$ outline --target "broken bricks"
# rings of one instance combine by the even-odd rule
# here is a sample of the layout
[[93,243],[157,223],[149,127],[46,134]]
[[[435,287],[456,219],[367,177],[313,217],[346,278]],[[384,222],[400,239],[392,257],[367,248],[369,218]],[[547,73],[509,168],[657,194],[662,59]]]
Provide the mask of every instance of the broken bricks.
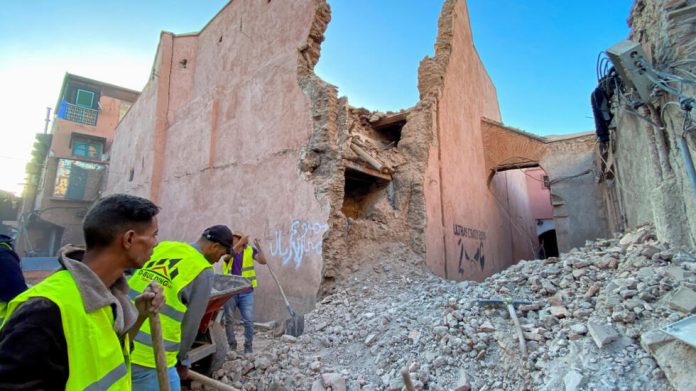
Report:
[[603,324],[592,322],[588,322],[587,326],[589,333],[596,344],[599,348],[603,348],[605,346],[618,339],[619,336],[615,329],[610,325]]

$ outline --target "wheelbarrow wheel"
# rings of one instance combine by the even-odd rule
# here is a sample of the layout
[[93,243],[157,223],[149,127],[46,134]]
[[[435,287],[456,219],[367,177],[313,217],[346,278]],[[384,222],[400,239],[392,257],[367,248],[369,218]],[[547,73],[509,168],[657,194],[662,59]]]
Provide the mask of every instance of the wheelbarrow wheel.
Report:
[[192,365],[192,369],[204,375],[211,377],[215,371],[219,370],[225,362],[228,350],[228,344],[224,327],[220,323],[214,322],[205,334],[200,334],[198,339],[210,343],[215,343],[216,348],[213,354],[203,358]]

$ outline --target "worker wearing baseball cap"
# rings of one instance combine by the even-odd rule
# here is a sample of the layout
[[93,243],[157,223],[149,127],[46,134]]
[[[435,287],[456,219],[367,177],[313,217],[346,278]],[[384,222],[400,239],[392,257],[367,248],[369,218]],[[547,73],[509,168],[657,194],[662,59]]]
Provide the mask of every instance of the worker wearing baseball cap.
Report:
[[[180,390],[180,379],[187,379],[190,362],[188,355],[197,333],[198,327],[206,309],[212,287],[214,274],[212,265],[229,252],[232,244],[232,233],[228,227],[223,225],[216,225],[205,229],[199,239],[193,243],[168,241],[160,242],[155,248],[149,261],[130,278],[131,295],[136,296],[153,280],[163,287],[166,303],[160,312],[166,359],[171,391]],[[132,363],[133,389],[137,391],[142,390],[158,390],[157,376],[153,348],[153,344],[149,324],[145,323],[135,337],[134,348],[131,358]]]
[[244,332],[245,339],[244,348],[245,353],[253,353],[252,343],[254,330],[253,325],[254,300],[253,291],[257,284],[254,265],[254,261],[263,264],[267,263],[265,255],[261,248],[259,239],[254,239],[253,247],[248,245],[249,238],[240,231],[233,232],[233,247],[230,255],[223,258],[223,273],[226,274],[238,275],[247,279],[250,283],[251,287],[238,293],[227,302],[224,307],[226,333],[230,349],[236,350],[237,346],[234,327],[234,311],[239,308],[245,331]]

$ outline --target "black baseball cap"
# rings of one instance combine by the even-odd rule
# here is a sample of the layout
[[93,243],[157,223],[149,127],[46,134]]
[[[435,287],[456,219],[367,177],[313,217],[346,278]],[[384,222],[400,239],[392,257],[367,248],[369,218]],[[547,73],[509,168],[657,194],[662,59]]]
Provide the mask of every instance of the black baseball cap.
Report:
[[208,240],[219,244],[226,248],[229,254],[232,244],[232,232],[227,226],[223,225],[216,225],[205,229],[202,235],[202,237]]

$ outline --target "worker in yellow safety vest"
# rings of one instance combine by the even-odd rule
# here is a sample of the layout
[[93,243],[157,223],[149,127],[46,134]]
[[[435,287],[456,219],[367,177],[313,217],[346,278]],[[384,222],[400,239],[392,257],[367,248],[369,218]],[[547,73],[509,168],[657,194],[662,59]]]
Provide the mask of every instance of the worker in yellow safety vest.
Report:
[[237,345],[234,327],[234,312],[238,307],[244,326],[244,338],[245,336],[244,349],[245,353],[252,353],[254,349],[252,348],[254,327],[253,323],[254,307],[254,290],[257,286],[257,282],[254,264],[255,261],[261,264],[266,264],[267,260],[258,239],[254,239],[254,247],[248,245],[249,238],[241,232],[235,231],[233,235],[233,244],[232,255],[224,257],[222,266],[224,274],[240,275],[250,281],[251,287],[240,292],[231,298],[224,306],[225,322],[225,328],[229,346],[231,350],[237,350]]
[[162,287],[150,286],[135,298],[135,307],[130,300],[127,280],[122,276],[126,269],[140,267],[148,260],[157,241],[159,208],[147,199],[117,193],[98,201],[88,212],[83,223],[86,250],[70,245],[64,246],[59,257],[61,268],[43,281],[24,292],[8,303],[6,319],[0,329],[0,389],[52,390],[56,389],[77,390],[131,390],[130,359],[131,340],[148,315],[157,312],[164,302]]
[[[211,266],[229,252],[232,244],[232,233],[229,228],[223,225],[216,225],[206,229],[195,243],[167,241],[159,243],[148,262],[132,276],[129,282],[131,293],[134,297],[140,294],[151,281],[155,281],[164,288],[166,303],[161,312],[162,333],[171,391],[180,390],[180,379],[188,379],[188,369],[191,364],[188,355],[196,336],[210,296],[214,274]],[[131,357],[133,368],[133,390],[158,390],[156,369],[151,332],[148,324],[144,324],[134,339],[134,350]]]
[[8,302],[27,289],[27,288],[20,264],[20,259],[14,249],[13,240],[9,235],[0,234],[0,326],[2,323],[5,315]]

